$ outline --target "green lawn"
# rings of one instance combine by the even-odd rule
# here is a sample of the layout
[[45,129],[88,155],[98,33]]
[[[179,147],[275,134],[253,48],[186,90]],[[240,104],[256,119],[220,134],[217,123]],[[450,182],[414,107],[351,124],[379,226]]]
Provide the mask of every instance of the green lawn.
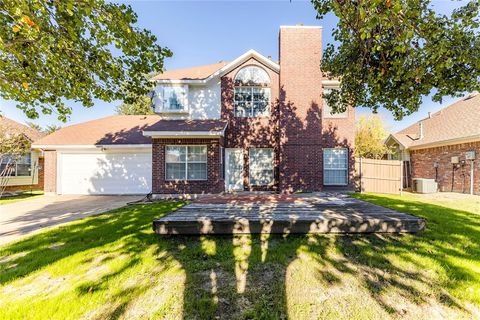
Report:
[[19,192],[17,195],[13,196],[3,196],[0,200],[0,205],[8,204],[24,200],[35,198],[43,195],[44,194],[42,190],[35,190],[31,191],[27,191]]
[[292,236],[159,237],[151,232],[151,221],[182,205],[179,201],[125,207],[59,227],[7,246],[0,248],[0,319],[129,319],[142,318],[177,319],[212,319],[217,316],[223,319],[336,319],[391,319],[478,318],[480,302],[480,214],[422,202],[412,196],[354,195],[359,198],[424,217],[428,220],[426,232],[418,235]]

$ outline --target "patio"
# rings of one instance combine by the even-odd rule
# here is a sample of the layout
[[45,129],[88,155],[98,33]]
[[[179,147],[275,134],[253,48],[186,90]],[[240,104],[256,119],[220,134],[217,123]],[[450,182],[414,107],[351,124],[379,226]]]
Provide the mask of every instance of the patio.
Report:
[[359,200],[351,198],[347,195],[338,193],[320,193],[289,195],[283,195],[263,193],[213,195],[201,198],[153,222],[153,228],[156,233],[164,235],[183,234],[197,235],[208,234],[267,234],[274,233],[278,234],[358,233],[399,233],[404,232],[413,233],[422,231],[425,227],[425,221],[420,218]]

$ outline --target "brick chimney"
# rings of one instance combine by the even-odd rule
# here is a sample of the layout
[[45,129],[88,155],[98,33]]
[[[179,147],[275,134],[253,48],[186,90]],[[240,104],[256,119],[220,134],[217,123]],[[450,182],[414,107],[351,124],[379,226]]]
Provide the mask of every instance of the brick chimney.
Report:
[[280,113],[279,118],[281,131],[280,138],[280,189],[285,192],[300,190],[307,191],[320,191],[322,187],[322,138],[321,109],[322,77],[320,66],[322,51],[322,28],[315,26],[285,26],[280,28],[279,41],[280,78]]

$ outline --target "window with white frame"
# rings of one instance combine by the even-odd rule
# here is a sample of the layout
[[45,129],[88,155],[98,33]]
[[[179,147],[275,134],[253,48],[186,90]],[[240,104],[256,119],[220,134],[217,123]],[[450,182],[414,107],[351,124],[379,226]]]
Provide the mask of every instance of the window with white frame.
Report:
[[325,185],[348,185],[348,149],[344,148],[330,148],[328,149],[323,149],[323,165],[324,169],[323,173]]
[[14,158],[7,155],[2,157],[0,165],[0,173],[6,176],[30,176],[31,174],[32,161],[30,152],[16,160]]
[[270,113],[270,100],[271,92],[269,87],[270,83],[270,79],[266,71],[259,67],[255,66],[248,66],[241,69],[237,74],[235,78],[234,98],[235,114],[236,117],[253,117],[268,116]]
[[166,180],[207,180],[207,146],[179,146],[166,146],[166,154],[165,158],[166,166]]
[[236,84],[243,85],[264,85],[270,83],[270,78],[267,72],[263,69],[257,66],[246,66],[238,71],[235,77]]
[[[348,116],[348,110],[346,110],[343,112],[337,113],[333,113],[333,110],[331,106],[329,106],[326,100],[327,99],[323,99],[323,117],[326,118],[347,118]],[[336,90],[334,89],[325,89],[323,90],[324,94],[328,93],[332,90]]]
[[249,176],[250,184],[258,186],[263,185],[268,185],[273,184],[274,180],[273,149],[271,148],[249,148]]
[[177,112],[186,110],[187,104],[188,86],[165,86],[161,89],[163,90],[162,94],[163,104],[163,111],[172,111]]

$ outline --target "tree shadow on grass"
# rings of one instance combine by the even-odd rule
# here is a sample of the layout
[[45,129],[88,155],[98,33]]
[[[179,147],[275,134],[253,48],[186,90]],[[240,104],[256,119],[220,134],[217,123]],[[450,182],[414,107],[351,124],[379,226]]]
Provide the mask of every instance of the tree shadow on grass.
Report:
[[[307,295],[319,294],[310,283],[288,285],[296,279],[289,270],[298,259],[316,261],[310,267],[314,268],[315,280],[326,285],[326,291],[338,287],[348,287],[348,282],[354,279],[360,293],[367,295],[363,298],[377,308],[377,316],[428,316],[429,311],[471,317],[472,309],[465,306],[465,302],[479,305],[479,297],[458,295],[461,288],[475,285],[480,279],[474,269],[465,268],[458,259],[471,259],[478,266],[480,262],[480,219],[470,213],[418,202],[388,200],[389,206],[406,212],[420,215],[428,220],[428,229],[423,233],[411,235],[374,234],[366,235],[253,235],[193,237],[174,237],[160,238],[180,242],[179,246],[169,253],[181,264],[186,274],[183,313],[184,319],[231,318],[279,319],[299,316],[293,311],[295,298],[288,290],[292,287],[308,286]],[[306,318],[319,314],[312,311]],[[323,304],[319,303],[314,306],[321,309]],[[468,246],[459,245],[459,239]],[[310,297],[305,296],[304,301],[311,301]]]
[[[261,235],[169,237],[155,236],[150,231],[152,219],[168,212],[182,204],[165,202],[160,204],[122,208],[37,235],[0,249],[0,283],[5,286],[61,260],[98,247],[98,257],[86,257],[79,263],[100,265],[119,260],[117,267],[91,279],[82,274],[82,281],[75,285],[74,294],[79,298],[105,294],[109,297],[106,305],[90,317],[119,318],[166,316],[181,303],[179,318],[190,319],[234,318],[243,319],[277,319],[323,317],[322,310],[335,290],[347,288],[355,281],[361,300],[368,300],[383,314],[398,317],[409,313],[408,305],[427,306],[433,302],[446,308],[468,315],[469,310],[465,310],[465,302],[480,303],[473,295],[459,299],[451,294],[466,287],[478,285],[478,275],[454,259],[469,259],[478,266],[480,262],[480,218],[466,212],[412,201],[398,200],[369,196],[367,200],[423,216],[428,220],[428,230],[418,235]],[[151,290],[163,290],[176,298],[166,301],[153,301],[152,309],[144,308],[143,313],[131,314],[132,306],[143,302]],[[182,288],[167,282],[162,284],[161,275],[174,267],[178,267],[184,275]],[[402,298],[408,307],[396,305],[386,298],[393,292]],[[132,272],[142,266],[150,254],[154,261],[151,269]],[[347,301],[344,310],[354,307],[351,301]],[[118,279],[133,282],[115,284]],[[429,266],[433,266],[432,273],[425,272]],[[112,290],[112,285],[119,285],[118,290]]]
[[[391,313],[398,312],[395,306],[386,304],[381,295],[393,288],[410,302],[418,305],[435,302],[441,305],[468,313],[460,299],[453,297],[452,292],[463,296],[463,302],[467,301],[477,306],[476,312],[480,311],[480,297],[472,293],[479,290],[480,274],[474,270],[480,265],[480,215],[424,202],[378,195],[358,195],[358,198],[389,208],[419,216],[427,220],[427,229],[418,235],[398,235],[390,234],[362,236],[356,235],[337,237],[335,245],[339,252],[358,268],[363,277],[365,287],[384,309]],[[460,290],[470,288],[472,295],[463,295]],[[470,261],[470,265],[465,265],[465,261]]]
[[133,206],[116,209],[109,212],[91,217],[32,236],[0,248],[0,255],[15,257],[11,259],[5,258],[0,265],[0,284],[4,285],[17,278],[24,277],[37,270],[77,253],[114,243],[122,238],[126,239],[118,249],[118,253],[133,254],[138,253],[143,247],[138,245],[147,241],[153,241],[152,236],[144,233],[145,229],[149,229],[153,218],[167,213],[183,205],[182,203],[166,202],[153,205],[150,212],[146,211],[146,206]]
[[[200,237],[184,236],[167,237],[166,239],[177,242],[178,246],[173,250],[169,252],[176,261],[180,262],[186,274],[183,308],[183,319],[211,319],[216,318],[227,319],[283,319],[288,318],[286,286],[286,275],[288,266],[298,255],[298,251],[301,246],[307,244],[308,240],[307,236],[251,235],[236,235],[234,236],[204,236]],[[322,255],[326,246],[327,238],[319,238],[316,247],[316,253]]]

